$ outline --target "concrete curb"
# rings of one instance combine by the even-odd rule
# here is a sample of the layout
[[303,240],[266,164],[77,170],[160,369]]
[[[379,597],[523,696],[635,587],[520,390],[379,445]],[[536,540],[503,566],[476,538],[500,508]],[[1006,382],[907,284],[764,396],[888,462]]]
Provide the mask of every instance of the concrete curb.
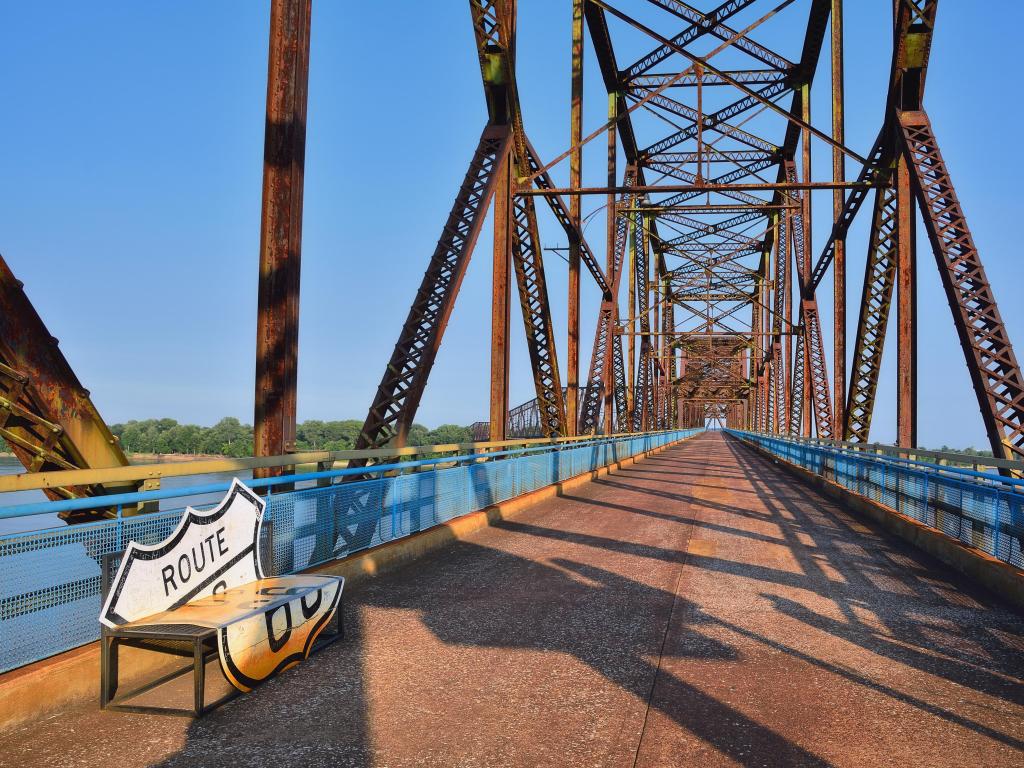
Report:
[[[454,519],[418,533],[312,569],[306,572],[344,575],[349,588],[367,579],[387,573],[495,523],[513,516],[539,503],[636,463],[646,457],[663,451],[684,441],[675,442]],[[0,675],[0,735],[72,706],[98,700],[99,676],[99,643],[94,642]],[[181,665],[162,656],[125,647],[121,652],[121,685],[127,688]]]
[[1024,572],[950,536],[799,466],[791,463],[760,447],[737,438],[739,443],[773,462],[826,496],[837,501],[845,508],[875,522],[887,531],[896,535],[939,560],[997,595],[1018,611],[1024,612]]

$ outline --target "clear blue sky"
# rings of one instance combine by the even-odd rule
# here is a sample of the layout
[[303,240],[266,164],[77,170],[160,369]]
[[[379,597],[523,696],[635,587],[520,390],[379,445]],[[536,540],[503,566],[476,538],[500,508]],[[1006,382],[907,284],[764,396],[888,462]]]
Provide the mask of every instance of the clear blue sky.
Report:
[[[109,422],[165,416],[208,425],[225,414],[251,421],[257,264],[269,1],[179,0],[172,2],[7,2],[0,10],[0,72],[5,100],[0,198],[0,249]],[[303,256],[299,418],[363,418],[486,116],[466,2],[363,3],[314,0]],[[940,12],[926,101],[1013,339],[1024,339],[1024,312],[1017,295],[1024,274],[1016,232],[1024,210],[1016,188],[1021,161],[996,130],[1020,124],[1020,103],[1003,83],[1020,71],[1014,31],[1024,24],[1022,4],[1001,0],[981,14],[974,3],[944,1]],[[983,445],[984,434],[947,307],[922,231],[920,257],[922,444]],[[418,420],[467,423],[486,417],[489,340],[489,228],[469,270]],[[544,157],[562,152],[567,143],[569,1],[520,0],[520,84],[528,132]],[[847,2],[848,137],[863,154],[878,130],[890,54],[890,0]],[[890,343],[873,438],[893,439],[894,351]],[[565,263],[551,254],[547,271],[564,356]],[[599,125],[605,105],[592,55],[588,54],[586,131]],[[850,303],[859,299],[867,216],[851,235]],[[513,351],[513,402],[533,395],[522,344]],[[827,67],[822,70],[813,105],[822,125],[828,126]],[[588,350],[597,296],[586,287],[583,344]],[[544,246],[564,245],[564,235],[546,225]],[[817,252],[828,230],[821,218],[814,229]],[[600,147],[586,161],[597,182]],[[828,153],[818,147],[816,160],[827,175]],[[788,17],[804,17],[807,0],[800,0]]]

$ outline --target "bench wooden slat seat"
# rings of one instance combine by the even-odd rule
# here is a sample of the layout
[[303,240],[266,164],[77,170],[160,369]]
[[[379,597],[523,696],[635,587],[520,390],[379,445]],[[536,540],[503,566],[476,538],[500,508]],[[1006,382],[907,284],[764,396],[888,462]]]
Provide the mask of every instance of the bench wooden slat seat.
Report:
[[[335,582],[338,577],[326,577],[297,575],[293,576],[265,578],[187,603],[177,608],[152,615],[143,619],[121,625],[120,631],[135,631],[147,627],[171,628],[175,626],[218,629],[253,616],[262,615],[297,598],[304,598]],[[192,630],[182,629],[186,634]]]

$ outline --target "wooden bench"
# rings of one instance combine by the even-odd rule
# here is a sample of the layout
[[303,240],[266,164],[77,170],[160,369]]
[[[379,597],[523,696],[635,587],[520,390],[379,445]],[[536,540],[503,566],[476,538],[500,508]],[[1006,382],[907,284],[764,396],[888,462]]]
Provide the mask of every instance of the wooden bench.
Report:
[[[108,578],[115,555],[108,555],[104,563],[104,604],[101,616],[101,660],[100,707],[124,711],[175,714],[196,717],[306,658],[312,651],[343,636],[342,598],[344,578],[306,575],[266,577],[262,574],[261,533],[270,529],[262,524],[263,500],[236,479],[221,505],[204,513],[188,508],[174,533],[158,545],[142,546],[132,543],[124,553],[115,577]],[[191,659],[191,664],[162,675],[118,697],[119,649],[124,646]],[[130,701],[191,671],[193,675],[193,709],[151,706]],[[220,661],[220,670],[234,689],[214,702],[205,702],[206,666],[216,655]]]

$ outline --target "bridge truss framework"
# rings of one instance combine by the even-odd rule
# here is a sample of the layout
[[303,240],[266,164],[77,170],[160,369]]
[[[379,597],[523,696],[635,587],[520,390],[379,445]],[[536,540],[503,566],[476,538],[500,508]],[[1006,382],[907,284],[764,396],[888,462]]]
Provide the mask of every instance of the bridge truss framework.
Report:
[[[897,347],[897,433],[900,446],[915,447],[917,425],[916,216],[922,217],[994,454],[1024,460],[1024,381],[923,101],[939,0],[893,0],[891,76],[877,139],[864,156],[845,144],[843,0],[729,0],[712,8],[693,0],[564,0],[572,19],[568,146],[559,156],[544,159],[529,141],[516,76],[517,0],[468,0],[488,118],[373,399],[356,448],[404,445],[486,216],[493,210],[492,358],[487,438],[502,441],[525,429],[551,436],[654,430],[712,422],[756,431],[868,442],[893,301]],[[272,0],[257,336],[255,447],[258,456],[294,451],[303,173],[311,0]],[[0,258],[0,433],[29,470],[114,467],[128,462],[7,264]],[[553,325],[536,207],[548,207],[569,243],[569,287],[564,369]],[[866,202],[872,220],[852,351],[846,339],[847,234]],[[513,284],[525,330],[535,394],[531,402],[510,410],[508,387]],[[585,133],[583,122],[584,50],[591,45],[608,102],[607,122]],[[601,295],[588,362],[581,377],[580,280],[593,280]],[[810,93],[823,58],[829,63],[832,104],[829,126],[812,118]],[[605,201],[604,249],[592,247],[583,234],[583,199]],[[820,253],[812,245],[812,193],[832,191],[828,236]],[[584,184],[582,154],[587,146],[604,148],[608,173],[598,186]],[[804,30],[799,48],[783,52],[766,43],[783,26]],[[817,294],[832,272],[831,339],[822,323]],[[97,486],[49,489],[54,498],[125,490]],[[831,154],[831,177],[814,178],[814,149]],[[568,186],[558,187],[551,170],[568,163]]]

